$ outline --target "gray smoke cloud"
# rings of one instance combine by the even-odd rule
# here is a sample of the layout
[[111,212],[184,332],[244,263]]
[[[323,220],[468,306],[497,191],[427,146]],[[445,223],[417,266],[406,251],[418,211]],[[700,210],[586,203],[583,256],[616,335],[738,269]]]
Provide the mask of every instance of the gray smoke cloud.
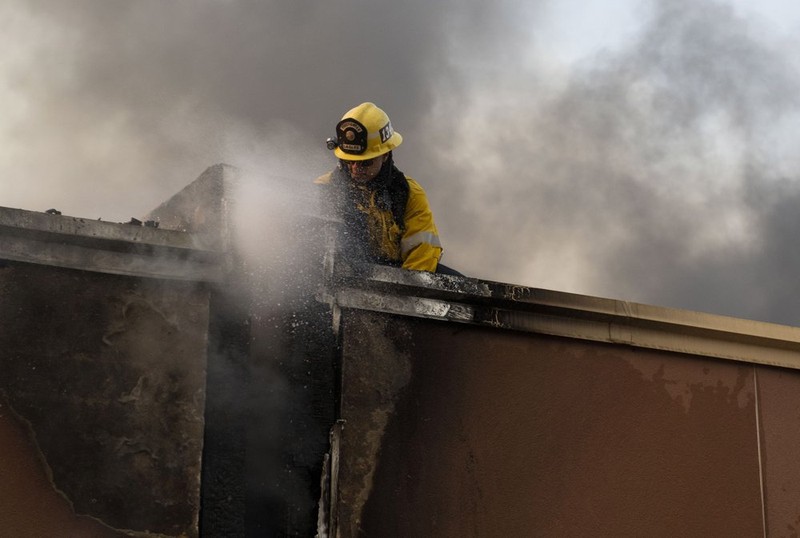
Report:
[[[545,287],[793,324],[800,320],[794,304],[793,241],[796,217],[790,208],[798,193],[798,162],[790,147],[792,125],[798,126],[797,69],[777,45],[758,38],[757,28],[723,3],[674,1],[656,2],[638,38],[621,52],[600,54],[575,67],[563,85],[550,85],[532,75],[526,84],[507,85],[508,76],[475,77],[476,93],[488,94],[496,87],[495,99],[467,119],[451,149],[466,193],[457,202],[480,223],[473,237],[461,233],[456,251],[475,254],[470,245],[481,245],[483,261],[475,270],[505,275],[508,281],[546,282]],[[451,204],[445,213],[458,210]]]
[[118,221],[145,214],[213,164],[221,161],[246,168],[249,178],[263,176],[265,183],[306,185],[333,163],[323,143],[344,111],[367,99],[385,108],[406,140],[395,156],[399,167],[426,187],[445,246],[445,262],[470,275],[493,280],[793,324],[800,322],[793,304],[800,254],[793,243],[800,162],[789,141],[798,123],[798,69],[789,52],[794,44],[775,40],[723,2],[708,0],[663,0],[642,4],[640,29],[630,41],[570,65],[559,65],[542,39],[549,3],[506,0],[495,2],[340,2],[228,0],[7,0],[1,8],[0,91],[7,113],[0,125],[0,205],[40,210],[55,206],[67,214]]

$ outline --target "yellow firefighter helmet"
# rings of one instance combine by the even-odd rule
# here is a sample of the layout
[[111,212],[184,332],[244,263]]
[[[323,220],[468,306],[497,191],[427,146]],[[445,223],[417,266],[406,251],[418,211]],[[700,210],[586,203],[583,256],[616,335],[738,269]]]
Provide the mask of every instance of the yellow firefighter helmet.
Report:
[[394,131],[388,115],[381,109],[371,102],[365,102],[348,111],[336,125],[336,139],[334,147],[334,154],[341,159],[355,161],[368,160],[389,152],[402,143],[402,136]]

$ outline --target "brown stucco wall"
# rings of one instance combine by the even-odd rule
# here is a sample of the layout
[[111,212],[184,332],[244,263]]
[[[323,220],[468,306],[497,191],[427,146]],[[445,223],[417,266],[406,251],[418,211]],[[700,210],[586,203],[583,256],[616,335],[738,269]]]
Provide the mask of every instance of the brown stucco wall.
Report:
[[[346,421],[342,432],[339,519],[340,536],[464,536],[653,537],[763,536],[763,517],[754,365],[632,347],[346,310],[343,323],[342,418]],[[783,430],[797,431],[800,418],[794,413],[775,423],[764,415],[782,414],[788,401],[797,406],[797,381],[772,370],[757,378],[785,388],[761,406],[768,470],[773,465],[768,491],[784,497],[784,502],[772,509],[771,518],[786,525],[793,494],[775,480],[789,469],[791,487],[796,489],[798,464],[790,458],[795,435],[784,436]]]
[[800,466],[797,453],[800,446],[800,371],[774,368],[759,368],[757,372],[760,427],[765,489],[766,525],[768,536],[783,537],[791,537],[800,535]]

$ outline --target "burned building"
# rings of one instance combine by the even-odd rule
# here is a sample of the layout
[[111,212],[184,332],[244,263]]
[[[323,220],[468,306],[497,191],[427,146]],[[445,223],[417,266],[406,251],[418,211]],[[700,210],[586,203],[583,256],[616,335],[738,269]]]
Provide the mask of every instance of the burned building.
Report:
[[218,164],[140,221],[118,224],[15,209],[0,208],[0,361],[0,467],[5,485],[0,502],[0,535],[22,537],[442,536],[781,536],[800,527],[800,466],[792,455],[800,439],[800,329],[772,324],[480,280],[376,266],[351,266],[337,256],[332,223],[310,218],[292,230],[313,250],[305,260],[282,259],[280,271],[293,277],[290,289],[273,273],[260,273],[236,243],[235,169]]

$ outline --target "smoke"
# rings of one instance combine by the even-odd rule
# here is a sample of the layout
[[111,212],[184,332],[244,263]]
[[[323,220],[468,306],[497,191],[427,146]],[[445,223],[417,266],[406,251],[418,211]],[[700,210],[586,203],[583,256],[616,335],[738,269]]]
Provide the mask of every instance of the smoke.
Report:
[[[501,73],[482,73],[473,80],[475,94],[493,94],[493,98],[474,105],[458,129],[450,150],[452,163],[462,180],[462,195],[446,212],[462,207],[474,224],[471,237],[456,235],[456,256],[485,277],[651,303],[789,323],[800,320],[790,304],[795,280],[788,265],[775,262],[790,259],[793,212],[786,210],[798,192],[798,157],[791,155],[786,138],[798,121],[798,74],[785,53],[758,39],[751,25],[724,3],[672,1],[658,2],[634,43],[620,52],[600,54],[574,67],[563,86],[542,81],[534,70],[510,84],[506,66]],[[463,257],[470,244],[481,244],[483,260],[478,266],[472,252]]]
[[4,9],[12,22],[4,40],[10,51],[22,49],[25,58],[7,68],[8,91],[25,109],[4,130],[17,140],[15,151],[7,150],[2,159],[8,178],[18,185],[33,172],[40,187],[32,192],[2,192],[4,199],[19,203],[38,202],[44,185],[54,200],[67,202],[69,213],[143,211],[148,201],[176,191],[208,165],[218,161],[236,162],[238,156],[228,139],[241,131],[266,144],[280,133],[274,123],[289,124],[306,135],[292,153],[299,160],[324,150],[322,144],[343,112],[366,98],[385,103],[402,122],[413,126],[426,112],[416,104],[429,100],[429,78],[435,75],[442,60],[446,6],[432,7],[422,1],[395,3],[386,9],[356,2],[343,5],[305,1],[285,3],[250,0],[220,2],[215,0],[164,2],[149,0],[132,3],[123,0],[64,2],[48,0],[19,1]]
[[369,99],[386,109],[405,141],[395,154],[398,167],[426,187],[445,246],[445,263],[468,274],[487,279],[788,323],[800,322],[791,305],[800,255],[792,245],[800,161],[790,142],[798,124],[798,70],[789,53],[797,43],[783,42],[721,0],[654,0],[635,11],[640,23],[629,39],[566,64],[548,40],[551,3],[508,0],[497,2],[340,2],[229,0],[70,0],[7,0],[1,8],[0,94],[7,110],[0,125],[0,205],[39,210],[56,207],[66,214],[120,221],[145,214],[216,162],[227,162],[246,170],[246,212],[254,230],[274,230],[284,192],[302,206],[314,195],[303,187],[333,163],[323,143],[344,110]]

